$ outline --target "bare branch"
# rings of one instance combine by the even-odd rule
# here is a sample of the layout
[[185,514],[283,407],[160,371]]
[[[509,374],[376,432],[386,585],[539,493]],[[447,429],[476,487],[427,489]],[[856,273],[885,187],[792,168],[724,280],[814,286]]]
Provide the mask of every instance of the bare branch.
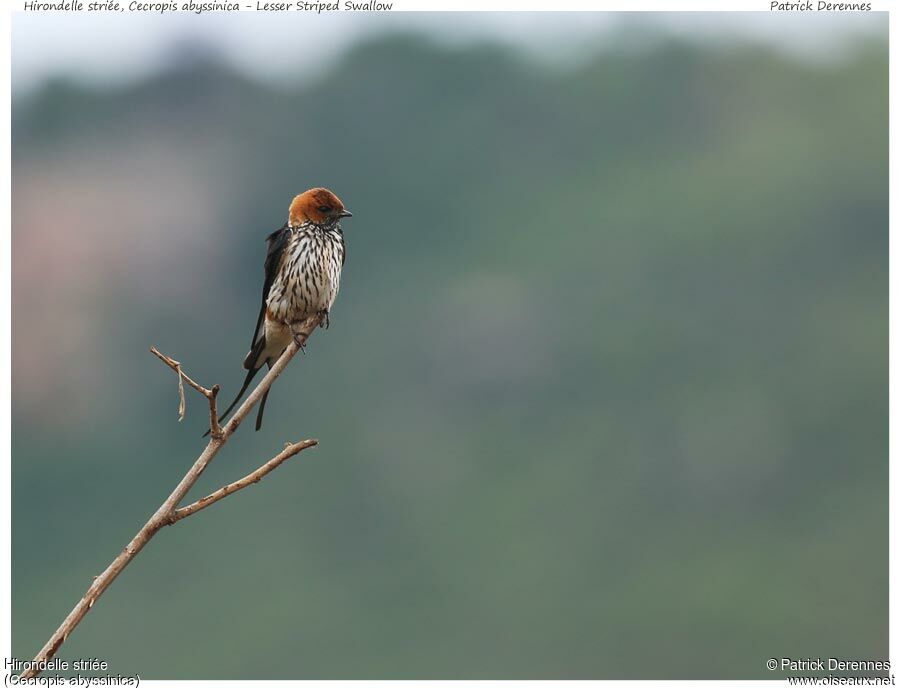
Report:
[[193,388],[209,399],[212,395],[212,390],[206,388],[199,384],[183,372],[181,368],[181,363],[163,354],[155,346],[151,346],[150,351],[167,365],[178,373],[179,380],[183,379]]
[[[206,447],[169,496],[119,554],[102,573],[95,577],[87,591],[34,658],[32,667],[22,675],[22,679],[31,679],[41,672],[106,589],[161,528],[193,513],[259,479],[304,448],[315,445],[315,440],[308,440],[291,446],[250,475],[221,489],[198,502],[206,502],[183,516],[176,517],[176,508],[196,482],[209,463],[225,444],[254,406],[269,389],[316,328],[320,325],[322,317],[317,315],[309,318],[297,326],[295,337],[270,370],[257,385],[223,427],[218,426],[216,407],[217,385],[210,389],[201,386],[182,371],[180,363],[152,348],[151,352],[176,372],[179,378],[180,402],[183,401],[183,380],[209,400],[212,435]],[[253,478],[257,477],[242,485],[247,478]],[[182,510],[191,509],[193,503]]]
[[287,460],[298,454],[301,450],[317,445],[318,441],[312,439],[287,445],[283,451],[253,472],[235,482],[227,484],[218,490],[186,506],[176,509],[171,518],[172,524],[203,509],[237,491],[258,482],[266,475],[274,470]]
[[154,345],[149,350],[178,374],[179,405],[179,422],[184,419],[185,411],[185,399],[183,383],[185,381],[196,390],[207,398],[210,410],[210,427],[212,439],[219,438],[222,434],[218,421],[217,404],[217,395],[219,391],[219,384],[214,385],[211,389],[207,389],[193,380],[184,373],[179,362],[162,353]]
[[216,439],[221,438],[222,434],[218,419],[217,404],[217,396],[219,392],[219,385],[215,384],[211,390],[211,394],[208,398],[210,419],[210,431],[212,439]]

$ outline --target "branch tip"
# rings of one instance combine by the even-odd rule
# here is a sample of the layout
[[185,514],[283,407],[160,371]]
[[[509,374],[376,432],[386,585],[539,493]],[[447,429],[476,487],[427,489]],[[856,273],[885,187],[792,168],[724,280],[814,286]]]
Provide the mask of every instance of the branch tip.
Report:
[[214,492],[186,506],[176,509],[171,516],[173,523],[189,516],[252,484],[257,483],[283,463],[307,448],[317,445],[317,441],[308,439],[303,441],[286,445],[284,450],[254,471],[241,479],[227,484]]

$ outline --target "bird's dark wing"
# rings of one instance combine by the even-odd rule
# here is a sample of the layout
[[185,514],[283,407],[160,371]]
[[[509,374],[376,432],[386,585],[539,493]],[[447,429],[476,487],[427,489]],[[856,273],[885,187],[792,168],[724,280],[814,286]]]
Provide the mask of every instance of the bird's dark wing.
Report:
[[[262,365],[258,360],[265,347],[265,334],[264,321],[267,297],[276,276],[290,233],[289,227],[286,223],[283,227],[270,234],[267,238],[268,248],[264,266],[265,274],[260,311],[251,343],[250,351],[244,361],[244,367],[248,372],[241,388],[234,400],[219,418],[220,422],[226,417],[240,400]],[[257,421],[257,431],[261,423],[261,416],[265,397]],[[211,430],[207,430],[203,437],[209,434]]]
[[269,292],[276,276],[284,249],[290,236],[289,226],[286,224],[279,229],[270,234],[267,238],[268,248],[264,266],[265,274],[260,311],[251,343],[251,350],[263,334],[264,330],[264,317],[266,309],[266,303]]

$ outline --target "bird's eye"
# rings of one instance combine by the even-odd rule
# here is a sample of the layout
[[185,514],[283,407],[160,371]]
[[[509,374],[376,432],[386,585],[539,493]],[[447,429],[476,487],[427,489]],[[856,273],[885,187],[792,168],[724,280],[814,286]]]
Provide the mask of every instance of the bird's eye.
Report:
[[326,205],[318,206],[318,210],[323,213],[327,213],[331,211],[331,207]]

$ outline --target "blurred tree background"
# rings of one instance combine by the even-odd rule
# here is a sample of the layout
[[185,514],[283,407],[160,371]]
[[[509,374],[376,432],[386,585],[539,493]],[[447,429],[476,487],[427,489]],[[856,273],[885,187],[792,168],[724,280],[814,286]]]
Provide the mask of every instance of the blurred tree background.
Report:
[[13,111],[13,643],[17,658],[33,655],[89,584],[166,496],[204,445],[205,401],[189,392],[187,420],[179,426],[174,375],[147,352],[152,343],[179,360],[198,381],[236,393],[258,306],[265,236],[283,222],[291,196],[316,184],[335,189],[355,215],[345,223],[349,259],[329,332],[320,331],[274,387],[262,432],[243,429],[209,468],[191,496],[195,498],[255,468],[289,441],[315,436],[321,443],[252,488],[160,534],[116,582],[60,652],[62,658],[101,657],[118,673],[153,678],[551,678],[770,677],[763,664],[771,656],[888,659],[888,44],[872,39],[830,63],[802,62],[759,47],[705,47],[673,40],[642,51],[610,50],[565,70],[491,43],[451,48],[408,34],[361,42],[317,80],[294,86],[258,82],[229,69],[214,52],[186,52],[153,77],[105,88],[60,79],[15,100]]

